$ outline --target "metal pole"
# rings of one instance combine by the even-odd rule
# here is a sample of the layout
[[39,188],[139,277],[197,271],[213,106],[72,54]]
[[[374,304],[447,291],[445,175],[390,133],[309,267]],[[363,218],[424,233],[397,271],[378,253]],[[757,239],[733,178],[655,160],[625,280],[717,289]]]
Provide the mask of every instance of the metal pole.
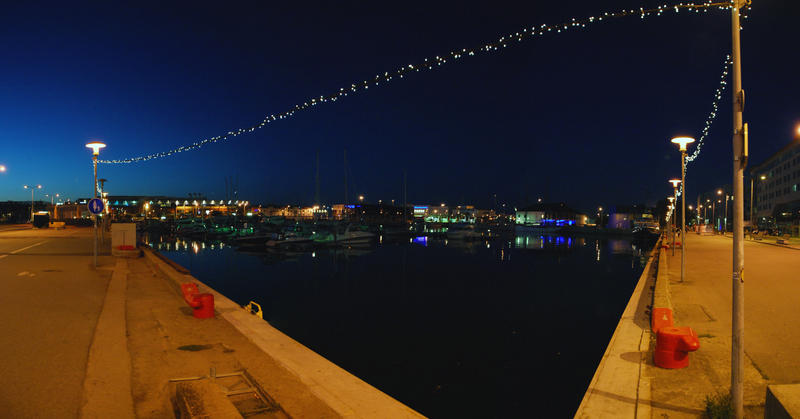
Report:
[[743,344],[744,308],[743,270],[744,266],[743,213],[743,174],[746,162],[744,158],[746,154],[744,147],[743,113],[744,95],[742,88],[741,71],[741,53],[739,8],[746,4],[745,0],[736,0],[731,13],[732,31],[733,109],[733,190],[734,202],[733,219],[734,223],[733,240],[732,293],[732,354],[731,377],[731,395],[736,419],[743,417],[743,363],[744,355]]
[[699,194],[697,198],[696,213],[696,224],[697,234],[700,235],[700,197]]
[[686,236],[686,229],[685,210],[686,208],[685,199],[687,195],[685,180],[685,166],[686,150],[681,150],[681,183],[682,187],[681,204],[682,208],[681,212],[682,220],[681,241],[682,245],[681,256],[681,282],[684,282],[685,272]]
[[[97,215],[94,215],[94,250],[93,255],[94,265],[95,269],[97,266]],[[93,155],[94,178],[93,189],[93,197],[97,199],[97,155]]]
[[32,228],[33,227],[34,213],[34,190],[32,186],[31,191],[31,207],[30,220],[32,224]]
[[753,211],[754,205],[753,207],[754,191],[754,179],[751,174],[750,202],[750,219],[751,237],[752,240],[752,232],[754,229],[755,224],[754,223]]
[[725,209],[724,224],[725,231],[725,235],[727,232],[727,216],[728,214],[727,205],[729,197],[726,193]]

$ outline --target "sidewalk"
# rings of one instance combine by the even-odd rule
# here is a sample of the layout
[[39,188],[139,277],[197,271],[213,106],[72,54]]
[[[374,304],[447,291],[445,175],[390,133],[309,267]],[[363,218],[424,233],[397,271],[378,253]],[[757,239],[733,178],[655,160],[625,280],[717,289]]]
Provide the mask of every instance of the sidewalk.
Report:
[[[685,282],[680,282],[680,249],[667,251],[668,277],[674,317],[676,325],[693,327],[700,339],[700,349],[690,355],[690,366],[684,369],[671,370],[655,367],[650,356],[644,374],[651,379],[652,417],[698,417],[704,412],[706,397],[718,392],[727,393],[730,387],[732,241],[730,237],[718,236],[700,236],[689,233],[687,237],[686,272]],[[776,245],[773,240],[753,241],[747,240],[744,245],[745,255],[744,285],[745,315],[744,343],[746,355],[744,377],[745,413],[747,417],[763,417],[767,384],[800,383],[800,327],[800,314],[797,310],[797,296],[800,292],[800,281],[797,281],[800,270],[800,252],[792,246]],[[654,349],[654,338],[649,352]]]

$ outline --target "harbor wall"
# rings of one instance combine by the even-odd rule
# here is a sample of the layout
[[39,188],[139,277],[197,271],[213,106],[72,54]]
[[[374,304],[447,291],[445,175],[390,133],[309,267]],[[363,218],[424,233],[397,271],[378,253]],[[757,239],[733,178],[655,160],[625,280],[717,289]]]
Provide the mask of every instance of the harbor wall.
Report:
[[325,403],[342,417],[365,418],[422,418],[422,415],[326,359],[273,327],[267,322],[243,309],[239,305],[189,274],[187,270],[162,256],[152,249],[143,248],[145,258],[169,279],[176,292],[180,293],[180,283],[195,282],[201,293],[210,293],[214,295],[215,309],[219,317],[226,320],[270,357],[305,384],[314,395]]
[[650,252],[647,263],[625,308],[579,407],[575,415],[576,418],[618,417],[643,418],[650,418],[650,382],[642,376],[650,343],[650,318],[648,308],[652,304],[654,283],[657,271],[659,241]]

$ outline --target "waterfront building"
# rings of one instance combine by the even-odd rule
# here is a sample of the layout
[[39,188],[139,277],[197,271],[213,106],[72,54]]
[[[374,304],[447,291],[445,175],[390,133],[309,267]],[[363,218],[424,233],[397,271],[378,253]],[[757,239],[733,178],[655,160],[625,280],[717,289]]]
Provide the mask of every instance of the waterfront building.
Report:
[[[773,226],[790,230],[797,235],[800,219],[800,142],[794,140],[779,150],[763,162],[750,168],[751,183],[754,188],[754,212],[759,225],[769,227]],[[745,208],[745,212],[749,212],[749,208]]]
[[572,225],[585,225],[587,217],[562,203],[539,203],[519,209],[515,213],[517,224],[528,226],[546,226],[553,225],[557,226]]
[[610,208],[605,228],[614,229],[630,230],[638,227],[648,229],[657,229],[658,223],[654,215],[654,210],[643,205],[621,205]]

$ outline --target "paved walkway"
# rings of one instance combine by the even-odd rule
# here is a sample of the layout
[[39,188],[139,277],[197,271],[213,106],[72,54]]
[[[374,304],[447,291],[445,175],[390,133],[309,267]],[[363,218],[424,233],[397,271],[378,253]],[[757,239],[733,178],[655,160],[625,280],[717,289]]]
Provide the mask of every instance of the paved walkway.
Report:
[[[679,370],[667,370],[654,367],[651,359],[645,373],[651,380],[653,406],[652,417],[697,417],[703,412],[705,397],[717,392],[728,392],[730,384],[732,238],[722,236],[702,236],[687,234],[686,282],[680,283],[680,251],[668,252],[669,278],[676,325],[690,326],[698,332],[701,344],[700,350],[692,354],[689,368]],[[800,290],[800,250],[763,241],[749,241],[745,242],[745,268],[744,272],[745,318],[744,343],[747,358],[745,370],[745,407],[747,417],[762,417],[766,384],[800,383],[800,312],[797,307]]]
[[[98,259],[98,269],[92,266],[92,228],[68,228],[60,231],[10,228],[0,230],[0,334],[0,416],[18,418],[83,418],[172,417],[175,386],[169,379],[227,374],[245,369],[282,410],[268,412],[267,417],[376,417],[376,411],[385,417],[420,417],[417,413],[350,375],[219,296],[216,317],[198,321],[181,297],[175,281],[151,260],[113,258],[104,250]],[[275,346],[271,351],[262,350],[265,344],[257,339],[259,331],[246,336],[230,323],[232,318],[243,324],[252,322],[271,333],[268,344]],[[101,249],[111,248],[107,242]]]

